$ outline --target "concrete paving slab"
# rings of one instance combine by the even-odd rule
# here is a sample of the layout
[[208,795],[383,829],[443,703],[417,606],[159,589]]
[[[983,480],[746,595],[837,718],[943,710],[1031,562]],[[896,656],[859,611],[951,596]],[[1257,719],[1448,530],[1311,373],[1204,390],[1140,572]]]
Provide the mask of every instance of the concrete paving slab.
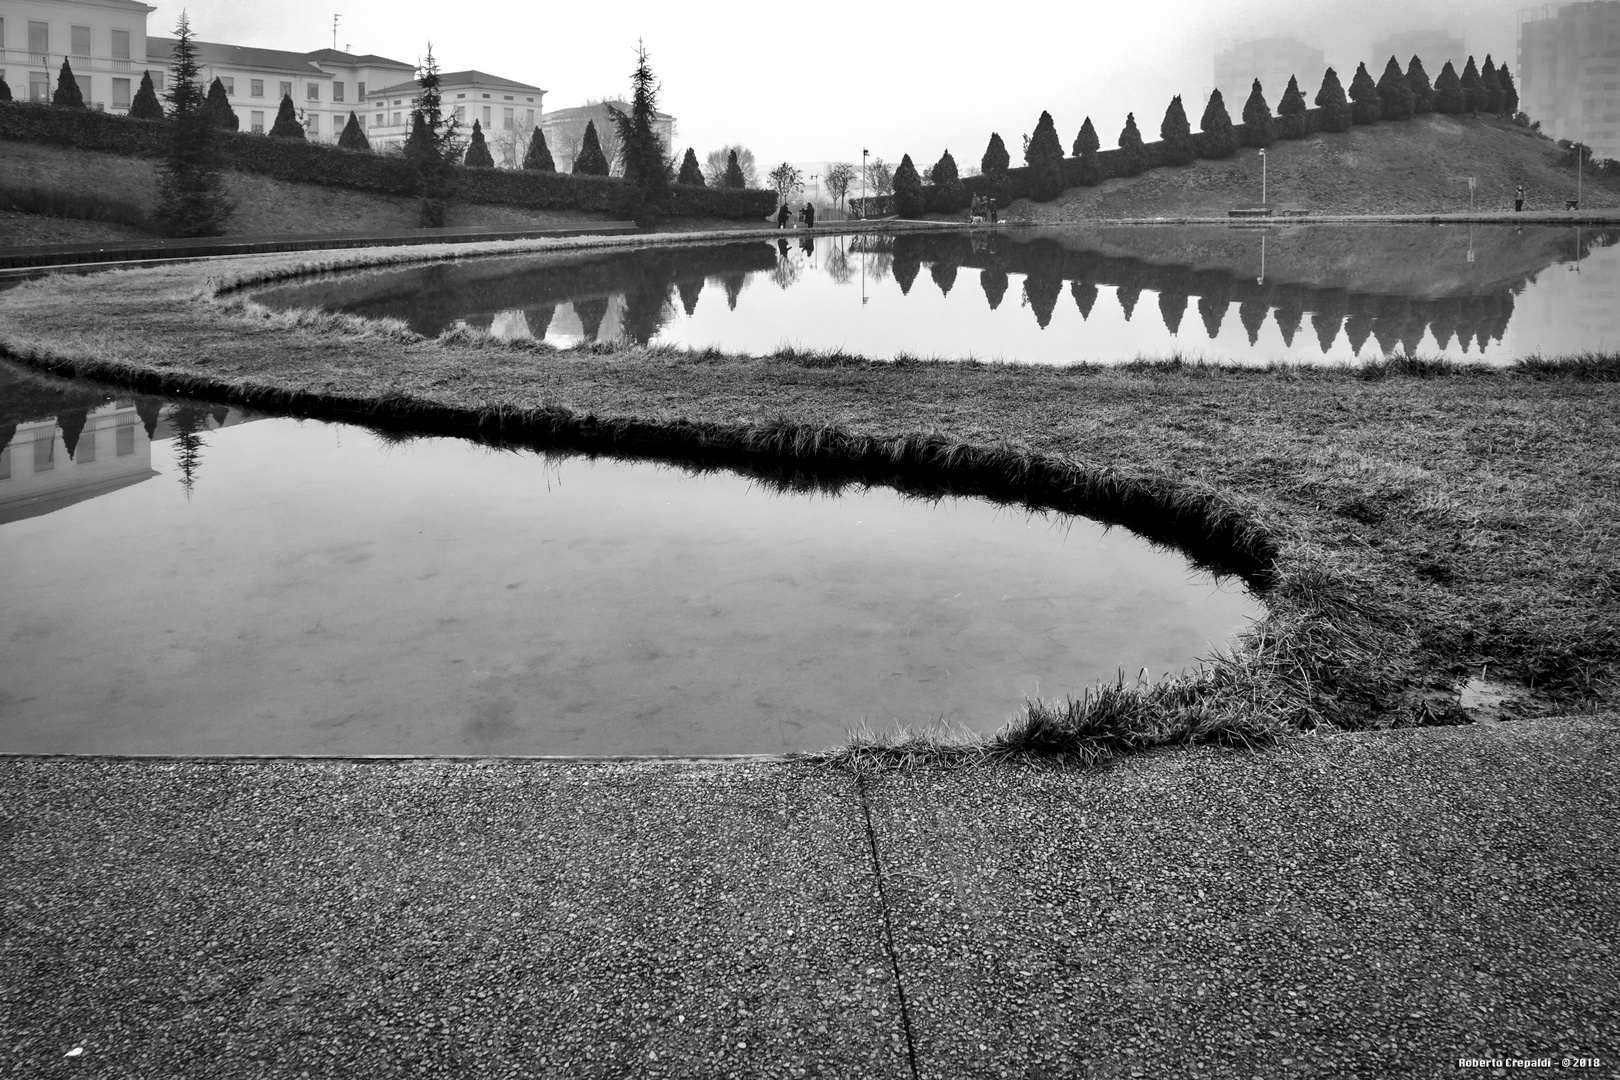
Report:
[[33,1077],[678,1076],[910,1076],[896,990],[884,944],[866,829],[851,777],[799,765],[712,763],[618,764],[73,761],[0,759],[0,1073]]
[[921,1076],[1430,1077],[1458,1075],[1460,1058],[1538,1058],[1597,1057],[1600,1067],[1564,1071],[1615,1075],[1620,1025],[1620,720],[1612,717],[1314,738],[1257,755],[1205,750],[1139,756],[1102,771],[1061,774],[986,770],[873,778],[870,805]]

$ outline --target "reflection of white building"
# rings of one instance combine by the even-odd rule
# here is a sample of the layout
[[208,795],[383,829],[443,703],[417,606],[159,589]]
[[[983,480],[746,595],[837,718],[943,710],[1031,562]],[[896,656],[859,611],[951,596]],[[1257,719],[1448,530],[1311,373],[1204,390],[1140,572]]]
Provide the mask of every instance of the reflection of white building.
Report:
[[131,0],[0,0],[0,72],[17,100],[50,101],[63,60],[67,58],[85,100],[91,108],[119,112],[127,111],[143,71],[148,67],[146,19],[156,8]]
[[142,481],[157,474],[151,463],[151,443],[132,403],[120,402],[91,411],[70,455],[55,418],[18,425],[10,444],[0,454],[0,524],[41,515]]

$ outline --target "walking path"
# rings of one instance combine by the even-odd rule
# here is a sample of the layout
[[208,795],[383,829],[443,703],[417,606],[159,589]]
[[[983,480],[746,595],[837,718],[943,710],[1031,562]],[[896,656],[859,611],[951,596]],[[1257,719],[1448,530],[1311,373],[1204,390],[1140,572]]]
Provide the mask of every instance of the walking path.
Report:
[[0,1018],[7,1073],[32,1076],[229,1076],[1452,1077],[1466,1057],[1600,1056],[1609,1076],[1620,1044],[1620,716],[1304,738],[1256,755],[1205,749],[1143,755],[1094,772],[974,770],[859,776],[798,762],[244,761],[0,758]]
[[476,227],[404,230],[400,232],[299,234],[121,241],[0,248],[0,270],[133,262],[137,263],[304,250],[397,246],[594,235],[622,235],[640,231],[632,221],[609,221],[574,224],[559,224],[532,228]]

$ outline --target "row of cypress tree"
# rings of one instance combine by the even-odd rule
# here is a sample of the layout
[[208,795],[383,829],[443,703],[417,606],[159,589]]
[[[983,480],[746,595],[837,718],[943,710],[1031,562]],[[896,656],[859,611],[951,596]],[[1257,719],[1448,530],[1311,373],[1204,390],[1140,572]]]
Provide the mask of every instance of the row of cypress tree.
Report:
[[[1337,133],[1383,120],[1404,120],[1423,113],[1517,115],[1519,110],[1518,90],[1506,65],[1497,66],[1488,54],[1481,69],[1470,55],[1460,76],[1449,60],[1432,84],[1420,58],[1414,55],[1404,72],[1393,55],[1376,83],[1363,63],[1359,64],[1347,95],[1334,68],[1328,67],[1313,102],[1322,111],[1315,129]],[[1307,103],[1295,77],[1291,77],[1274,115],[1257,78],[1241,113],[1241,128],[1233,123],[1220,90],[1213,91],[1202,114],[1196,137],[1180,95],[1170,101],[1159,129],[1160,144],[1153,162],[1132,112],[1116,141],[1125,158],[1121,173],[1132,176],[1153,165],[1189,165],[1198,157],[1229,158],[1240,145],[1264,147],[1279,139],[1298,139],[1307,134]],[[927,210],[950,212],[962,209],[970,197],[948,150],[932,169],[933,191],[928,194],[909,154],[904,156],[893,177],[895,211],[902,216],[915,216]],[[1029,195],[1039,202],[1054,199],[1067,187],[1064,149],[1050,112],[1043,111],[1025,147]],[[983,186],[1000,202],[1007,202],[1010,156],[1000,135],[993,132],[980,162]],[[1079,167],[1068,174],[1085,185],[1103,178],[1096,156],[1102,144],[1088,115],[1071,146]]]

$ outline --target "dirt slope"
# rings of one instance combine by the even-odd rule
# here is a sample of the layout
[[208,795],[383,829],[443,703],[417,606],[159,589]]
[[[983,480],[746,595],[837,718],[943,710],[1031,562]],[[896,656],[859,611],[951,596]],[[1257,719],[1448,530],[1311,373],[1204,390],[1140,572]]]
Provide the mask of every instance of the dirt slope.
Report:
[[[1559,164],[1563,154],[1551,140],[1503,121],[1428,114],[1406,122],[1389,122],[1274,144],[1267,152],[1267,198],[1273,205],[1298,205],[1320,213],[1465,213],[1470,207],[1467,177],[1476,176],[1475,207],[1481,210],[1511,210],[1516,186],[1525,185],[1530,209],[1562,209],[1564,200],[1575,196],[1574,168]],[[1257,149],[1243,148],[1231,159],[1154,170],[1135,178],[1106,181],[1097,187],[1071,189],[1049,204],[1018,201],[1007,217],[1053,223],[1112,218],[1171,216],[1224,216],[1231,207],[1260,202],[1261,166]],[[1620,183],[1585,178],[1582,208],[1620,207]]]

